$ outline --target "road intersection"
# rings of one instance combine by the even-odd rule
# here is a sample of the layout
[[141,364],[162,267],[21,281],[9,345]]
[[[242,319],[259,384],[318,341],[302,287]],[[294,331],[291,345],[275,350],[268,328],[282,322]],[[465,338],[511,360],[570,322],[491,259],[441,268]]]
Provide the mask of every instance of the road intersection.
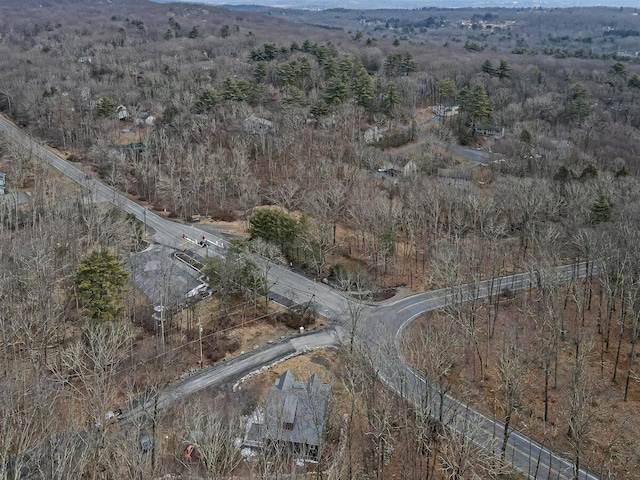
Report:
[[[450,304],[454,296],[467,300],[529,288],[533,279],[528,273],[518,274],[458,287],[426,292],[382,305],[358,305],[358,323],[354,325],[354,302],[323,283],[316,282],[280,265],[264,264],[265,260],[255,257],[256,263],[268,273],[270,293],[294,303],[313,302],[320,313],[335,323],[336,333],[316,333],[312,346],[335,345],[340,340],[343,344],[349,341],[352,333],[358,346],[369,353],[380,378],[387,386],[410,402],[415,403],[438,398],[438,393],[405,362],[401,353],[402,334],[411,321],[425,312],[440,309]],[[84,172],[31,138],[14,125],[0,118],[0,128],[8,138],[26,148],[84,187],[99,200],[112,203],[124,211],[133,215],[153,231],[155,242],[177,250],[185,235],[210,240],[211,244],[207,249],[209,255],[222,255],[228,243],[223,237],[167,219],[128,198],[94,178],[88,178]],[[201,389],[221,384],[226,379],[231,379],[304,348],[300,340],[288,340],[245,356],[227,365],[218,365],[182,383],[170,387],[161,394],[161,402],[170,403]],[[510,434],[505,461],[530,479],[574,479],[573,463],[515,430]],[[448,426],[471,440],[477,445],[499,457],[503,423],[472,408],[446,394],[442,402],[433,403],[431,410],[436,415],[445,409],[442,416]],[[558,267],[557,272],[559,279],[566,281],[577,275],[584,276],[586,265]],[[595,476],[581,469],[577,477],[581,480],[597,480]]]

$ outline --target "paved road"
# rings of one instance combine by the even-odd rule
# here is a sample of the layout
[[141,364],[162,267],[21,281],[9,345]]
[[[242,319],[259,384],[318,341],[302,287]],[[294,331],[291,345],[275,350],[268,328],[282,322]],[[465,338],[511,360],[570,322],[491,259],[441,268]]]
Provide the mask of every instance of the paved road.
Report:
[[[372,360],[382,359],[376,366],[380,377],[389,387],[415,404],[430,409],[433,415],[458,432],[469,436],[478,445],[500,457],[504,426],[502,422],[480,412],[448,395],[441,398],[437,390],[417,374],[403,361],[401,351],[404,330],[418,316],[427,311],[438,310],[450,304],[454,298],[466,300],[500,294],[507,290],[514,291],[530,288],[532,277],[528,274],[517,274],[494,280],[481,281],[476,284],[432,291],[406,298],[368,312],[368,321],[360,333],[366,340],[366,346],[372,353]],[[511,429],[505,460],[529,478],[536,479],[573,479],[573,463],[547,449],[522,433]],[[582,277],[586,274],[587,264],[575,265],[556,268],[558,282],[567,281],[575,276]],[[597,480],[596,476],[581,469],[578,476],[579,480]],[[389,358],[398,360],[389,362]]]
[[[471,168],[483,164],[490,163],[493,157],[491,153],[478,148],[472,148],[444,142],[438,142],[437,145],[458,155],[468,159],[473,163],[468,167]],[[414,150],[427,142],[427,139],[420,139],[416,142],[410,143],[397,148],[391,152],[395,155],[400,156],[404,155],[408,152]],[[442,117],[438,116],[435,116],[421,123],[420,126],[435,122],[442,121]]]
[[[340,339],[334,328],[326,328],[321,330],[293,336],[277,343],[248,352],[228,361],[220,363],[202,370],[191,377],[174,385],[170,385],[158,394],[158,409],[167,406],[195,393],[233,383],[250,373],[291,356],[307,352],[320,347],[335,346],[339,345]],[[123,411],[120,421],[129,421],[143,412],[151,412],[155,406],[152,396],[148,396],[137,404]]]
[[446,149],[455,153],[472,161],[474,166],[486,163],[490,163],[492,158],[492,154],[484,150],[476,148],[465,147],[446,143],[440,143],[439,145]]
[[[357,343],[371,355],[382,379],[389,387],[412,402],[422,402],[425,397],[434,398],[439,396],[401,358],[399,346],[402,333],[407,324],[422,313],[444,307],[452,300],[452,292],[468,300],[474,295],[479,298],[499,293],[505,288],[515,291],[529,286],[530,278],[526,273],[502,278],[494,282],[480,282],[474,286],[463,286],[454,291],[450,289],[433,291],[413,296],[382,306],[365,305],[360,312],[361,319],[357,331]],[[125,211],[134,215],[155,231],[155,242],[174,248],[184,241],[183,234],[197,239],[203,236],[222,247],[208,247],[208,254],[221,255],[227,242],[221,237],[164,218],[130,200],[95,179],[87,179],[85,173],[31,139],[19,129],[0,118],[0,129],[17,142],[28,148],[101,199],[113,203]],[[273,293],[297,303],[308,301],[315,302],[321,314],[336,322],[342,333],[342,342],[348,341],[340,325],[348,328],[350,304],[342,295],[322,283],[318,283],[278,265],[268,264],[258,257],[255,262],[268,273],[270,289]],[[541,446],[520,432],[515,431],[510,435],[506,460],[529,478],[544,479],[573,479],[573,467],[571,462]],[[443,417],[451,427],[469,437],[478,445],[496,454],[495,438],[500,439],[502,423],[480,413],[450,396],[445,397],[446,402],[435,404],[433,411],[439,416],[438,405],[447,411],[448,417]],[[171,388],[162,394],[163,403],[175,400],[198,389],[213,385],[221,379],[238,374],[232,365],[223,365],[208,373]],[[288,348],[301,348],[292,344],[290,347],[279,345],[266,349],[247,363],[239,362],[246,367],[253,362],[258,365],[286,352]],[[559,279],[568,279],[577,272],[574,266],[558,268]],[[596,480],[595,476],[581,470],[578,475],[581,480]],[[578,274],[584,275],[585,266],[580,265]],[[472,435],[465,426],[470,424],[474,426]],[[329,339],[317,339],[317,346]]]

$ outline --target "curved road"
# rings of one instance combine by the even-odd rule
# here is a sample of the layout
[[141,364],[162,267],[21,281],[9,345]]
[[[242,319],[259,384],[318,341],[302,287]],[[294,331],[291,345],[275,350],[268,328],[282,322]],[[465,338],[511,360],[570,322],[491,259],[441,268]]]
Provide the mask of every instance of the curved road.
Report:
[[[286,268],[255,259],[268,273],[270,291],[295,303],[310,301],[315,303],[320,313],[334,321],[343,343],[351,341],[347,332],[355,332],[355,343],[368,352],[381,379],[394,391],[416,405],[425,405],[425,399],[433,415],[441,418],[451,428],[464,435],[480,447],[499,457],[503,423],[483,414],[447,394],[443,397],[404,362],[399,350],[402,331],[414,318],[425,312],[442,308],[451,303],[453,293],[465,300],[499,294],[506,288],[513,291],[529,287],[531,280],[529,274],[519,274],[459,287],[455,290],[445,289],[422,293],[385,305],[360,305],[358,315],[359,319],[354,328],[352,323],[354,304],[326,285],[315,282]],[[155,241],[175,248],[182,242],[184,233],[196,238],[204,237],[224,247],[211,246],[208,253],[221,254],[226,244],[225,240],[202,230],[166,219],[127,198],[99,181],[87,176],[84,172],[32,139],[18,128],[0,117],[0,129],[12,140],[26,148],[84,187],[100,200],[113,203],[124,211],[132,214],[155,231]],[[519,431],[511,431],[504,460],[530,479],[574,479],[574,467],[572,462],[540,445]],[[299,340],[283,343],[249,354],[237,361],[217,366],[168,389],[161,394],[163,401],[170,402],[202,388],[206,388],[223,378],[239,375],[300,348]],[[559,281],[565,281],[577,275],[584,276],[586,265],[559,267],[557,271]],[[314,346],[337,343],[335,335],[328,333],[314,337]],[[581,469],[578,474],[579,480],[597,480],[595,476]]]

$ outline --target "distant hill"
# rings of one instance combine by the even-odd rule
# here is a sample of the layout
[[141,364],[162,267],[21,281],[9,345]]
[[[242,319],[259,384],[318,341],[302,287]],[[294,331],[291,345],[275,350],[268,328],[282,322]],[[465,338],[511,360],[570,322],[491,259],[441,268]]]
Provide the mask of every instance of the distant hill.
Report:
[[401,9],[430,7],[445,8],[455,8],[470,7],[474,8],[493,7],[512,7],[516,8],[545,7],[551,8],[604,6],[611,7],[639,7],[638,0],[429,0],[425,1],[413,0],[303,0],[296,1],[286,0],[255,0],[248,2],[244,0],[235,1],[231,0],[152,0],[161,3],[167,3],[177,1],[188,1],[188,3],[199,3],[211,5],[227,5],[231,6],[252,4],[261,7],[273,7],[301,9],[332,9],[337,8],[360,9],[397,8]]

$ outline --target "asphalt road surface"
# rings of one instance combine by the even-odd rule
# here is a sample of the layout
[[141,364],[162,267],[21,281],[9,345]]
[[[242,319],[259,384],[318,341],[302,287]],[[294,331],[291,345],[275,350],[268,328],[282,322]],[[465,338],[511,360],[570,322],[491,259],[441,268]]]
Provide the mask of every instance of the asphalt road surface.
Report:
[[[483,449],[498,455],[497,446],[501,442],[503,423],[483,414],[447,395],[440,402],[438,393],[428,386],[428,381],[417,376],[404,361],[399,350],[402,333],[407,324],[422,313],[444,307],[458,294],[465,299],[486,297],[490,294],[499,294],[506,288],[512,291],[527,288],[532,280],[528,274],[511,275],[494,281],[479,282],[475,285],[434,291],[412,296],[391,304],[380,306],[368,305],[358,309],[358,321],[352,329],[353,305],[339,293],[324,284],[315,282],[284,267],[268,263],[257,257],[256,262],[268,275],[270,291],[295,303],[310,301],[315,303],[320,314],[336,322],[343,343],[351,341],[349,332],[355,332],[355,342],[371,356],[382,380],[393,390],[415,404],[423,403],[425,398],[433,399],[432,411],[437,417],[442,413],[443,421]],[[97,199],[112,203],[126,212],[134,215],[149,228],[154,229],[155,242],[177,249],[185,235],[193,239],[205,238],[218,245],[208,247],[198,255],[223,255],[227,242],[220,236],[164,218],[129,199],[95,179],[86,177],[85,173],[29,137],[14,125],[0,118],[0,129],[8,136],[90,191]],[[521,432],[512,431],[507,447],[505,461],[531,479],[574,479],[573,465],[570,461],[538,444]],[[162,392],[159,403],[175,401],[203,388],[209,388],[250,368],[287,354],[291,348],[300,348],[286,343],[273,346],[237,362],[221,365]],[[566,280],[577,274],[584,275],[585,265],[579,265],[579,271],[573,266],[557,268],[559,280]],[[579,480],[597,480],[595,476],[581,469],[578,475]],[[332,334],[330,339],[315,338],[314,343],[319,347],[324,341],[332,345],[335,341]]]
[[[317,348],[340,345],[340,338],[332,327],[319,330],[292,336],[282,341],[248,352],[228,361],[222,362],[202,370],[184,381],[169,386],[158,393],[157,407],[162,408],[196,393],[234,383],[248,374],[275,362],[297,354],[305,353]],[[130,407],[124,410],[120,418],[120,422],[126,422],[145,412],[150,412],[156,407],[153,395],[147,395]]]

